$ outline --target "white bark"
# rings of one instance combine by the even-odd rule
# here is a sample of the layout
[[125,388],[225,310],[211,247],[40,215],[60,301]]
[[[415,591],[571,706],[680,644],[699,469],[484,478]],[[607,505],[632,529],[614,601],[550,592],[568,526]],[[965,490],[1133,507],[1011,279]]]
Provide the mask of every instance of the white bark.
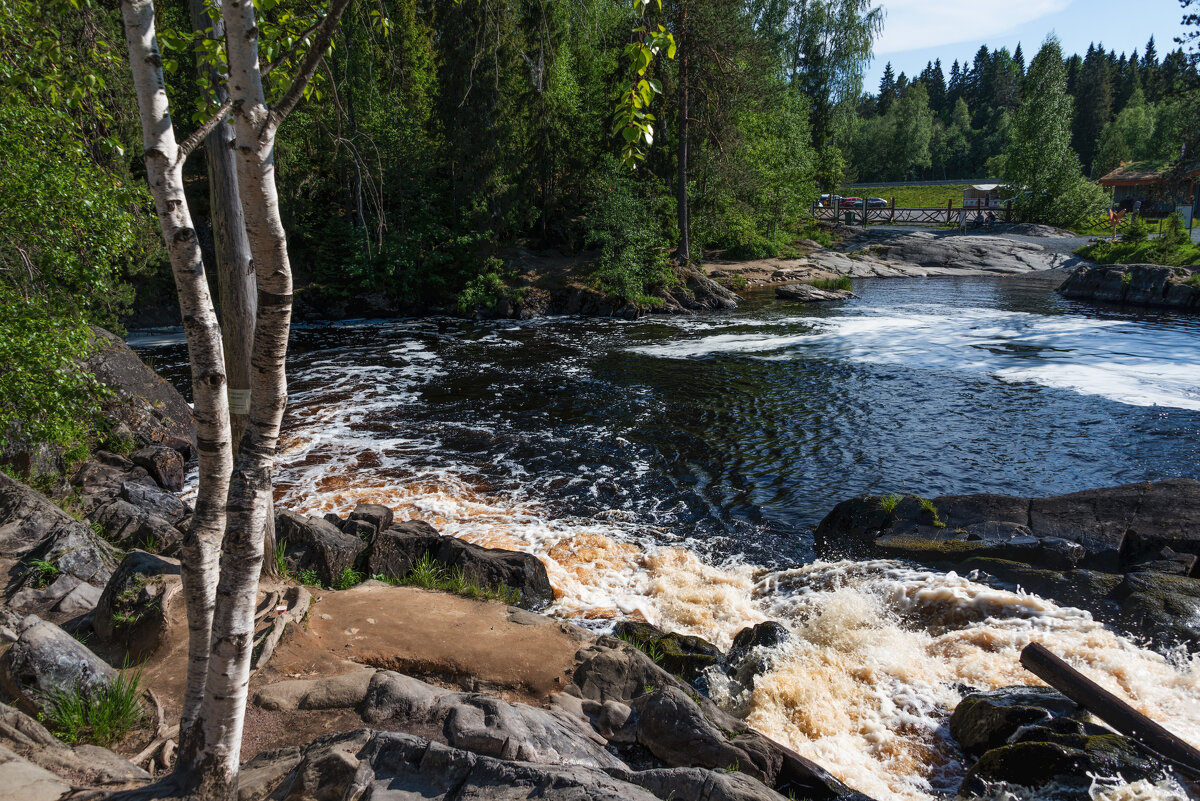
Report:
[[146,170],[177,287],[191,366],[199,464],[199,490],[192,524],[182,543],[181,570],[189,625],[189,659],[181,730],[186,733],[196,718],[205,692],[220,544],[226,523],[226,500],[232,463],[225,371],[221,335],[205,276],[201,253],[183,189],[182,166],[188,152],[177,144],[163,82],[161,60],[155,39],[154,12],[152,0],[123,0],[121,5],[128,51],[140,113]]

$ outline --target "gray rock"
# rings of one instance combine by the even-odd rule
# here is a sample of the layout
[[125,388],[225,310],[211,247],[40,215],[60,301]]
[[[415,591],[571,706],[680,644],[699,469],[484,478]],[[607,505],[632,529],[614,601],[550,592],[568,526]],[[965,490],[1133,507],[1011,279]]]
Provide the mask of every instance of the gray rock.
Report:
[[697,768],[677,768],[673,769],[658,769],[624,773],[612,772],[613,776],[648,790],[661,799],[703,799],[707,801],[784,801],[784,796],[768,788],[760,782],[740,772],[727,773]]
[[319,580],[327,586],[333,585],[347,568],[353,568],[368,544],[358,537],[344,532],[324,519],[304,516],[285,510],[276,515],[276,541],[283,543],[285,556],[289,569],[295,574],[308,569],[316,571]]
[[42,494],[5,474],[0,473],[0,557],[19,558],[28,554],[51,537],[64,531],[70,531],[84,526],[69,516]]
[[698,637],[664,632],[647,623],[636,621],[622,621],[616,625],[614,632],[616,636],[657,653],[657,663],[671,673],[682,676],[685,680],[692,681],[708,668],[714,666],[724,658],[724,654],[714,645]]
[[958,792],[961,797],[984,795],[999,783],[1013,789],[1024,788],[1017,797],[1023,797],[1033,791],[1049,790],[1048,797],[1065,801],[1086,801],[1092,798],[1090,791],[1093,776],[1110,777],[1120,775],[1125,782],[1132,782],[1161,775],[1162,771],[1150,762],[1126,739],[1114,734],[1088,736],[1047,734],[1044,739],[1014,743],[989,750],[970,768]]
[[52,691],[68,692],[77,688],[84,692],[111,681],[117,672],[82,644],[58,627],[31,614],[21,622],[18,639],[0,658],[0,685],[13,697],[18,698],[26,709],[36,712],[41,706],[41,697]]
[[101,383],[113,390],[113,397],[105,403],[105,414],[126,426],[133,434],[139,446],[157,442],[180,451],[184,458],[191,458],[195,451],[195,430],[191,408],[186,401],[174,388],[151,369],[117,336],[93,326],[94,341],[97,346],[95,354],[86,361],[85,365]]
[[352,511],[348,517],[347,522],[355,521],[367,524],[373,532],[381,531],[392,525],[393,519],[393,513],[391,509],[379,504],[365,504],[359,503]]
[[1146,264],[1129,265],[1088,265],[1079,267],[1056,290],[1065,297],[1072,299],[1168,308],[1186,311],[1200,311],[1200,285],[1193,283],[1191,278],[1198,273],[1196,268],[1174,267]]
[[103,642],[120,647],[131,661],[141,661],[153,654],[159,647],[168,616],[169,604],[181,587],[180,566],[179,561],[134,549],[127,554],[105,587],[96,607],[93,629]]
[[379,532],[372,540],[367,563],[369,575],[405,576],[415,562],[427,557],[451,569],[462,569],[467,581],[486,587],[506,586],[520,592],[519,606],[526,608],[540,608],[553,600],[553,592],[545,567],[537,557],[523,552],[484,548],[450,536],[444,536],[422,521],[405,521]]
[[176,492],[183,490],[185,475],[184,459],[178,451],[164,445],[152,444],[134,451],[130,457],[132,462],[146,470],[149,475],[161,488]]
[[71,784],[46,770],[19,756],[8,749],[0,745],[0,786],[7,797],[24,801],[56,801],[71,790]]
[[155,515],[175,525],[193,512],[191,507],[175,495],[149,485],[132,481],[126,481],[122,484],[121,498],[148,514]]
[[[41,544],[26,555],[24,562],[28,565],[35,561],[51,563],[58,572],[58,577],[67,576],[99,586],[107,582],[117,564],[116,550],[112,545],[99,537],[86,525],[68,518],[69,522],[61,521]],[[30,610],[36,607],[28,603],[37,597],[37,593],[22,595],[22,591],[32,589],[36,590],[44,575],[40,569],[24,568],[19,577],[8,589],[13,593],[14,604]],[[56,601],[75,587],[60,585],[62,592],[56,595],[52,593],[44,600]],[[25,605],[16,603],[17,598],[25,599]]]
[[104,530],[107,539],[128,548],[138,547],[170,555],[176,553],[181,546],[182,536],[180,529],[164,518],[136,506],[118,497],[100,506],[89,515],[89,519],[99,524]]
[[776,296],[782,299],[797,302],[825,302],[858,297],[853,292],[846,290],[828,290],[820,289],[808,284],[789,284],[776,287],[775,292]]

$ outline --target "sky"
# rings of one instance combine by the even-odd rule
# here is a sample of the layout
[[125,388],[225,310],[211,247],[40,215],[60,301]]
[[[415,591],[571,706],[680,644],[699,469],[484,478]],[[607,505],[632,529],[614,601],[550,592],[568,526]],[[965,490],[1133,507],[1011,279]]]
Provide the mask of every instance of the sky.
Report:
[[1020,41],[1028,64],[1048,33],[1053,31],[1062,42],[1064,53],[1085,53],[1090,42],[1104,43],[1106,49],[1129,52],[1136,48],[1141,53],[1148,38],[1154,34],[1159,55],[1178,46],[1173,40],[1182,30],[1180,23],[1183,14],[1178,0],[879,0],[886,12],[885,27],[875,46],[875,56],[866,74],[865,91],[876,92],[885,64],[890,60],[897,75],[903,71],[911,78],[918,74],[928,62],[940,57],[946,74],[955,59],[969,62],[983,43],[994,49],[1005,45],[1012,51]]

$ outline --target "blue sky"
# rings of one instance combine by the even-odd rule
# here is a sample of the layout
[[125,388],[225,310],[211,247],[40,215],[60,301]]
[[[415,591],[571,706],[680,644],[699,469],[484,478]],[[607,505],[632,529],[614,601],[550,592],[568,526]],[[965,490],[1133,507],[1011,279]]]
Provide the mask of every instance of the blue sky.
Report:
[[1106,48],[1121,51],[1142,50],[1151,33],[1155,36],[1160,58],[1165,51],[1179,46],[1172,41],[1181,31],[1182,10],[1177,0],[880,0],[887,14],[883,34],[876,42],[875,57],[867,71],[865,90],[875,92],[885,64],[890,60],[896,73],[905,72],[910,78],[921,71],[927,62],[941,57],[946,73],[955,59],[970,61],[981,45],[1013,49],[1020,41],[1028,63],[1049,31],[1056,32],[1066,53],[1086,51],[1089,42],[1103,42]]

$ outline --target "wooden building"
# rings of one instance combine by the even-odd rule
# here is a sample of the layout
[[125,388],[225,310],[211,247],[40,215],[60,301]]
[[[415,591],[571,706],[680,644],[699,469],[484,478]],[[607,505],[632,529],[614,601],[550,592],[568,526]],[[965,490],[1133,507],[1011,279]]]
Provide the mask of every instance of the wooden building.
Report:
[[1180,206],[1192,205],[1194,209],[1200,208],[1200,163],[1195,164],[1185,176],[1183,185],[1172,185],[1166,180],[1171,164],[1151,162],[1126,163],[1101,178],[1099,182],[1102,186],[1113,189],[1114,203],[1119,208],[1130,210],[1139,202],[1142,213],[1148,216],[1166,216]]

